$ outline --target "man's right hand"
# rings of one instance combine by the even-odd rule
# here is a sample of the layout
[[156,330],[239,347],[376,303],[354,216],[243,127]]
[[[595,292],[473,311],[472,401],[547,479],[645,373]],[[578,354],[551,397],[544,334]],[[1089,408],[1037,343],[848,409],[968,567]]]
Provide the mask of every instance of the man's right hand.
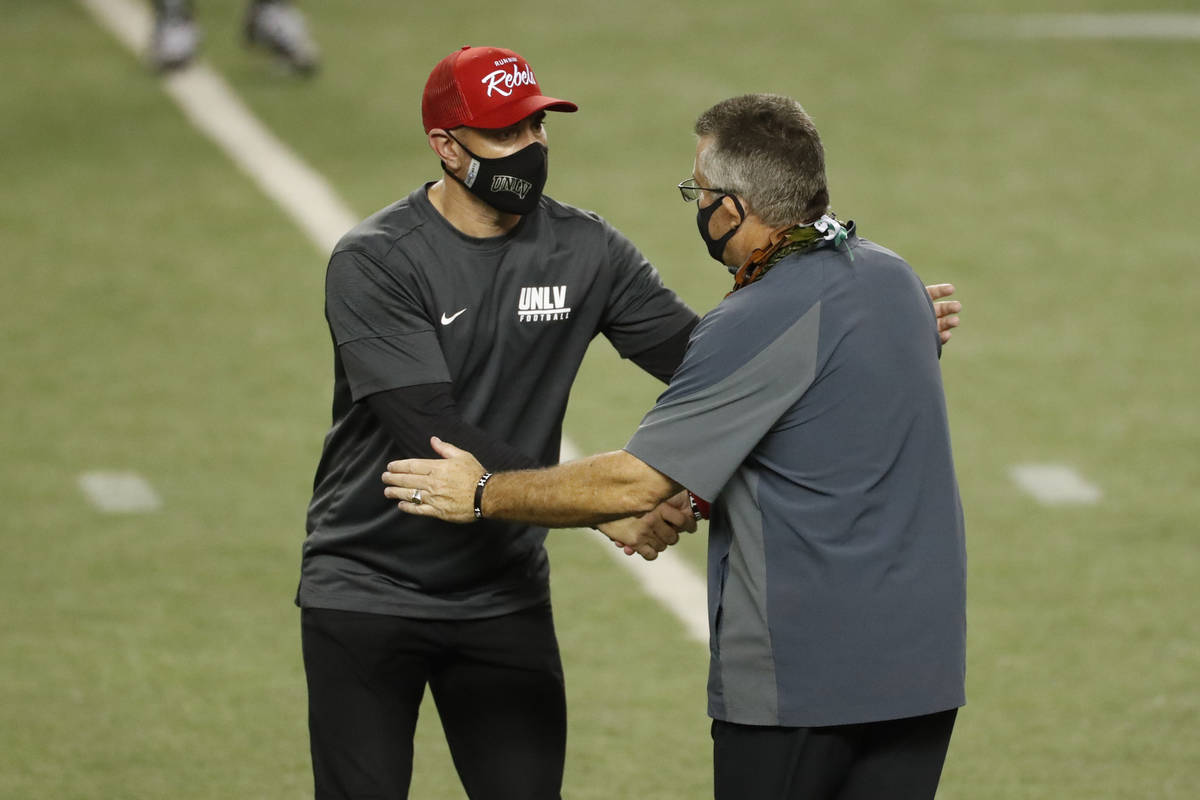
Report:
[[692,532],[696,530],[696,522],[691,512],[681,509],[673,498],[662,503],[652,511],[640,516],[611,521],[596,527],[611,539],[617,547],[622,547],[627,555],[639,554],[646,560],[654,560],[660,552],[679,541],[679,533],[683,531]]

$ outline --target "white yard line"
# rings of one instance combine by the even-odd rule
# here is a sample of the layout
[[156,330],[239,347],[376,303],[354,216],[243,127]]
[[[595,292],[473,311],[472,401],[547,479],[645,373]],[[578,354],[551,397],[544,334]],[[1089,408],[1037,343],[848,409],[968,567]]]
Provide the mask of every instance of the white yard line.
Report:
[[161,507],[161,500],[147,481],[140,475],[130,472],[89,472],[80,475],[78,481],[80,488],[93,506],[102,511],[110,513],[142,513],[156,510]]
[[[328,254],[340,236],[359,220],[322,176],[291,152],[287,146],[259,122],[215,71],[201,61],[164,79],[165,88],[195,126],[217,143],[246,174],[299,225],[323,255]],[[632,571],[646,591],[677,616],[691,636],[707,643],[707,606],[704,580],[679,556],[669,550],[653,562],[645,562],[639,557],[627,557],[602,535],[597,538],[621,565]],[[99,22],[140,58],[144,55],[153,22],[146,4],[129,0],[79,0]],[[578,452],[569,441],[563,440],[564,458],[577,457]]]
[[594,534],[614,559],[633,574],[644,591],[674,615],[684,627],[691,638],[705,645],[709,643],[709,630],[706,580],[674,549],[665,550],[653,561],[645,561],[639,555],[628,556],[599,531]]
[[[675,550],[669,549],[662,553],[653,561],[646,561],[639,556],[628,556],[601,533],[595,532],[596,539],[618,563],[632,573],[644,591],[672,613],[683,625],[690,637],[704,644],[708,643],[709,634],[706,580]],[[562,445],[562,461],[579,458],[581,453],[565,438]]]
[[1064,39],[1100,40],[1200,40],[1200,14],[1178,13],[1030,13],[1017,15],[964,15],[955,18],[955,26],[961,34],[974,38]]
[[1068,466],[1055,464],[1023,464],[1013,466],[1010,470],[1010,475],[1019,488],[1031,495],[1042,505],[1088,505],[1097,503],[1103,497],[1100,489],[1086,480],[1076,471]]

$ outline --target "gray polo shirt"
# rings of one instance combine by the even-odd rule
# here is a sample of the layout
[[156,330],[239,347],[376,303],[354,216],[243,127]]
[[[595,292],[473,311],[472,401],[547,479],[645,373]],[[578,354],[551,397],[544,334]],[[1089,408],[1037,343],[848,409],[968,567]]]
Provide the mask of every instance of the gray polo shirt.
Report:
[[940,345],[930,301],[908,263],[884,248],[853,235],[842,249],[825,248],[785,258],[761,280],[727,297],[694,331],[684,363],[625,449],[712,503],[708,569],[710,632],[709,714],[716,719],[753,725],[824,726],[911,717],[957,707],[965,703],[965,542],[938,359]]

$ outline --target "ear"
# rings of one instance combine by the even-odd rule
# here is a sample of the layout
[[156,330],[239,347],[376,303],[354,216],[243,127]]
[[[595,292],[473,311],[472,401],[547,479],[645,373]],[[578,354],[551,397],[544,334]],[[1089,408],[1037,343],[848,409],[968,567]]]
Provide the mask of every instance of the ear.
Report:
[[450,169],[456,170],[461,166],[460,159],[464,158],[465,154],[444,129],[434,128],[428,132],[428,143],[432,150],[436,153],[440,160],[445,162]]
[[[739,227],[746,220],[746,214],[739,211],[738,204],[731,195],[724,195],[721,201],[725,210],[734,221],[733,228]],[[743,201],[741,204],[743,209],[747,206]]]

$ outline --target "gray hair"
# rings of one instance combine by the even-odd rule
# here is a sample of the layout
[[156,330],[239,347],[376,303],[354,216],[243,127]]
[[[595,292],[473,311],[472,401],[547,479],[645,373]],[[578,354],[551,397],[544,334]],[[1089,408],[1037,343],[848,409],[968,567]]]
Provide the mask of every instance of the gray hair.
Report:
[[696,122],[695,133],[701,137],[712,137],[712,144],[702,153],[699,166],[710,185],[740,196],[748,202],[752,211],[771,227],[815,221],[829,209],[829,197],[825,172],[823,147],[815,125],[799,103],[784,96],[768,94],[748,94],[721,101],[703,113]]

